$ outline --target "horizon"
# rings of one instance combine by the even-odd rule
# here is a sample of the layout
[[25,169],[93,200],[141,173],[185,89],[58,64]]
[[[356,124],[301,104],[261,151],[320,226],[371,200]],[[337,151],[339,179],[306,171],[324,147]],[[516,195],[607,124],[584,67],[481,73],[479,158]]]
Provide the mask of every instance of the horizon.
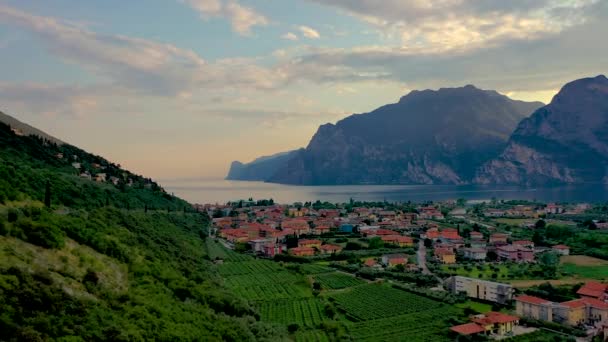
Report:
[[305,147],[320,124],[332,123],[354,113],[364,113],[388,103],[393,103],[410,91],[469,85],[496,91],[513,99],[547,103],[565,83],[577,79],[606,73],[608,46],[597,43],[608,26],[608,4],[597,1],[547,1],[506,5],[498,1],[481,6],[471,2],[433,4],[428,7],[416,2],[388,1],[372,6],[366,1],[297,0],[264,2],[251,0],[153,0],[144,5],[113,0],[101,3],[84,3],[73,0],[52,0],[41,3],[33,0],[9,1],[0,4],[0,50],[5,58],[0,83],[1,111],[73,145],[78,146],[154,179],[224,178],[232,161],[249,162],[259,157]]

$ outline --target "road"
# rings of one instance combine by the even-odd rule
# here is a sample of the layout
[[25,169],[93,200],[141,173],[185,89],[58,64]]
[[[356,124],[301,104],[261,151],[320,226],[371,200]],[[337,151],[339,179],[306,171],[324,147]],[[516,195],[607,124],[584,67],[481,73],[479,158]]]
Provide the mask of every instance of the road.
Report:
[[426,261],[427,252],[426,247],[424,244],[424,240],[420,238],[419,242],[417,255],[418,263],[418,264],[423,274],[433,275],[437,280],[438,280],[439,284],[436,288],[433,289],[437,290],[445,290],[443,286],[443,280],[439,277],[434,274],[429,270],[427,266]]
[[421,269],[423,274],[432,274],[428,268],[426,264],[426,257],[427,253],[426,251],[426,247],[424,244],[424,240],[420,238],[417,255],[418,263],[418,264]]

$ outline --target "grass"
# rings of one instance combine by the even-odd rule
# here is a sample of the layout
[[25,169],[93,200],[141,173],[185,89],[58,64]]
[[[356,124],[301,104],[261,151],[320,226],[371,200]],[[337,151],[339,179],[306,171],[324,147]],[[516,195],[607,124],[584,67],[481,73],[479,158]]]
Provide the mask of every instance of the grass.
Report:
[[598,266],[582,266],[574,264],[567,263],[561,265],[561,268],[564,273],[573,275],[574,277],[581,278],[587,278],[601,280],[608,279],[608,265]]
[[525,223],[534,223],[536,219],[520,218],[496,218],[491,220],[495,221],[495,222],[504,224],[511,225],[519,226]]
[[484,313],[492,311],[492,305],[484,303],[468,300],[467,302],[455,304],[455,307],[463,309],[468,308],[473,310],[479,313]]
[[294,323],[302,327],[314,327],[319,325],[325,317],[322,304],[320,300],[316,298],[307,298],[309,299],[265,302],[258,304],[258,310],[263,321],[265,321],[287,325]]
[[608,266],[608,261],[601,259],[583,255],[570,255],[566,256],[562,256],[560,259],[560,264],[572,264],[580,266]]

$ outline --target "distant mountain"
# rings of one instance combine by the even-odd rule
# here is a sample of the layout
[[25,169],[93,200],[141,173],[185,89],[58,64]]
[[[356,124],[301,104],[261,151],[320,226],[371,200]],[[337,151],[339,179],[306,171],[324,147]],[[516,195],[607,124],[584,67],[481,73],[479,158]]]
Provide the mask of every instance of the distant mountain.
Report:
[[285,166],[288,161],[297,151],[297,150],[273,154],[275,155],[267,156],[260,157],[249,163],[245,164],[238,161],[232,162],[230,169],[226,178],[228,180],[263,181],[266,181],[272,177],[277,170]]
[[580,79],[566,84],[554,98],[550,104],[539,109],[531,116],[521,122],[511,137],[508,145],[499,157],[487,163],[479,170],[475,181],[479,183],[492,184],[522,184],[533,185],[563,183],[599,182],[608,183],[608,79],[601,75],[596,77]]
[[461,184],[471,181],[478,167],[502,151],[510,135],[521,120],[544,104],[537,102],[515,101],[494,91],[484,90],[469,85],[461,88],[443,88],[438,90],[413,91],[400,99],[398,103],[386,105],[369,113],[352,115],[334,124],[327,124],[320,127],[306,148],[298,151],[270,178],[270,182],[313,185],[328,184]]
[[65,144],[62,141],[38,129],[20,121],[13,117],[2,112],[0,112],[0,122],[5,124],[17,130],[17,132],[26,135],[35,135],[58,144]]

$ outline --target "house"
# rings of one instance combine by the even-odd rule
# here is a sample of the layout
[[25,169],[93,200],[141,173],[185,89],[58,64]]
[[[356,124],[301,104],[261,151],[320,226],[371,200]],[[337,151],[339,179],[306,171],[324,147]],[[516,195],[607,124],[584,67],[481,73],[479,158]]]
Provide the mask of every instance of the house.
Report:
[[484,238],[483,234],[481,232],[473,231],[471,232],[470,233],[470,238],[473,240],[483,240]]
[[413,238],[407,236],[395,235],[387,235],[385,236],[381,236],[382,241],[389,244],[396,245],[402,247],[411,247],[415,244]]
[[564,207],[561,206],[554,203],[550,203],[546,206],[545,211],[545,213],[552,214],[559,214],[564,212],[565,211]]
[[392,267],[398,265],[406,265],[408,260],[406,255],[404,254],[389,254],[387,255],[383,255],[382,258],[382,263],[388,267]]
[[597,282],[586,282],[577,292],[577,294],[583,297],[590,298],[607,301],[608,299],[608,284],[605,284]]
[[507,241],[508,235],[503,233],[495,233],[490,235],[489,242],[491,244],[499,245],[500,244],[507,244]]
[[316,225],[312,230],[313,234],[318,235],[329,233],[331,229],[329,225]]
[[314,248],[308,247],[297,247],[289,250],[290,253],[295,256],[312,256],[316,253],[315,252]]
[[436,259],[440,262],[444,264],[452,264],[456,263],[456,258],[455,254],[451,248],[445,248],[439,247],[441,248],[435,248],[434,251],[434,255]]
[[338,245],[326,244],[327,245],[323,245],[319,248],[322,254],[334,254],[339,253],[342,249],[342,247]]
[[524,247],[532,249],[534,248],[534,242],[527,240],[515,240],[517,241],[513,241],[512,244],[515,245]]
[[484,248],[464,248],[460,250],[463,252],[463,256],[465,259],[481,261],[486,259],[487,255],[487,250]]
[[354,230],[354,226],[351,224],[341,224],[339,230],[341,232],[352,233]]
[[319,248],[321,247],[322,241],[314,239],[304,239],[298,241],[298,247],[304,247]]
[[265,250],[264,249],[265,246],[274,241],[271,239],[254,239],[256,240],[251,240],[247,243],[251,246],[252,251],[257,253],[261,253]]
[[419,212],[420,212],[418,216],[422,219],[429,219],[442,220],[444,219],[444,215],[436,208],[431,206],[427,207],[423,207],[419,208]]
[[484,212],[484,216],[489,217],[502,217],[506,215],[506,212],[503,210],[493,209],[489,209]]
[[497,312],[489,312],[487,313],[473,316],[470,320],[473,322],[455,326],[449,329],[461,335],[488,334],[503,336],[512,332],[515,325],[519,324],[519,317]]
[[98,182],[105,182],[106,180],[106,174],[104,173],[98,173],[95,177],[95,181]]
[[427,238],[433,240],[435,240],[439,238],[440,237],[440,233],[438,229],[436,228],[429,228],[425,233],[421,235],[421,237],[426,239]]
[[501,283],[461,276],[452,276],[446,280],[446,286],[453,294],[466,293],[467,297],[503,304],[507,303],[512,299],[513,291],[514,291],[512,285]]
[[526,295],[521,295],[515,298],[516,310],[516,314],[520,316],[534,319],[538,320],[549,321],[553,321],[553,311],[554,303],[544,299],[538,297]]
[[376,260],[372,258],[373,259],[369,259],[365,260],[364,265],[364,266],[368,267],[372,267],[375,268],[379,266],[379,265]]
[[556,245],[551,247],[551,249],[558,254],[563,255],[569,255],[570,253],[570,249],[568,246],[564,245]]
[[70,165],[73,165],[71,166],[77,169],[80,169],[81,168],[81,164],[78,162],[74,162]]
[[506,260],[518,262],[530,262],[534,261],[534,250],[520,246],[512,245],[507,245],[503,246],[496,247],[496,252],[500,260]]
[[293,231],[297,236],[304,234],[309,234],[310,232],[310,227],[307,221],[302,219],[287,219],[289,220],[284,220],[281,224],[281,228],[284,229],[289,229]]
[[281,254],[285,250],[283,245],[273,243],[269,243],[263,246],[263,254],[268,257],[273,257],[276,255]]

